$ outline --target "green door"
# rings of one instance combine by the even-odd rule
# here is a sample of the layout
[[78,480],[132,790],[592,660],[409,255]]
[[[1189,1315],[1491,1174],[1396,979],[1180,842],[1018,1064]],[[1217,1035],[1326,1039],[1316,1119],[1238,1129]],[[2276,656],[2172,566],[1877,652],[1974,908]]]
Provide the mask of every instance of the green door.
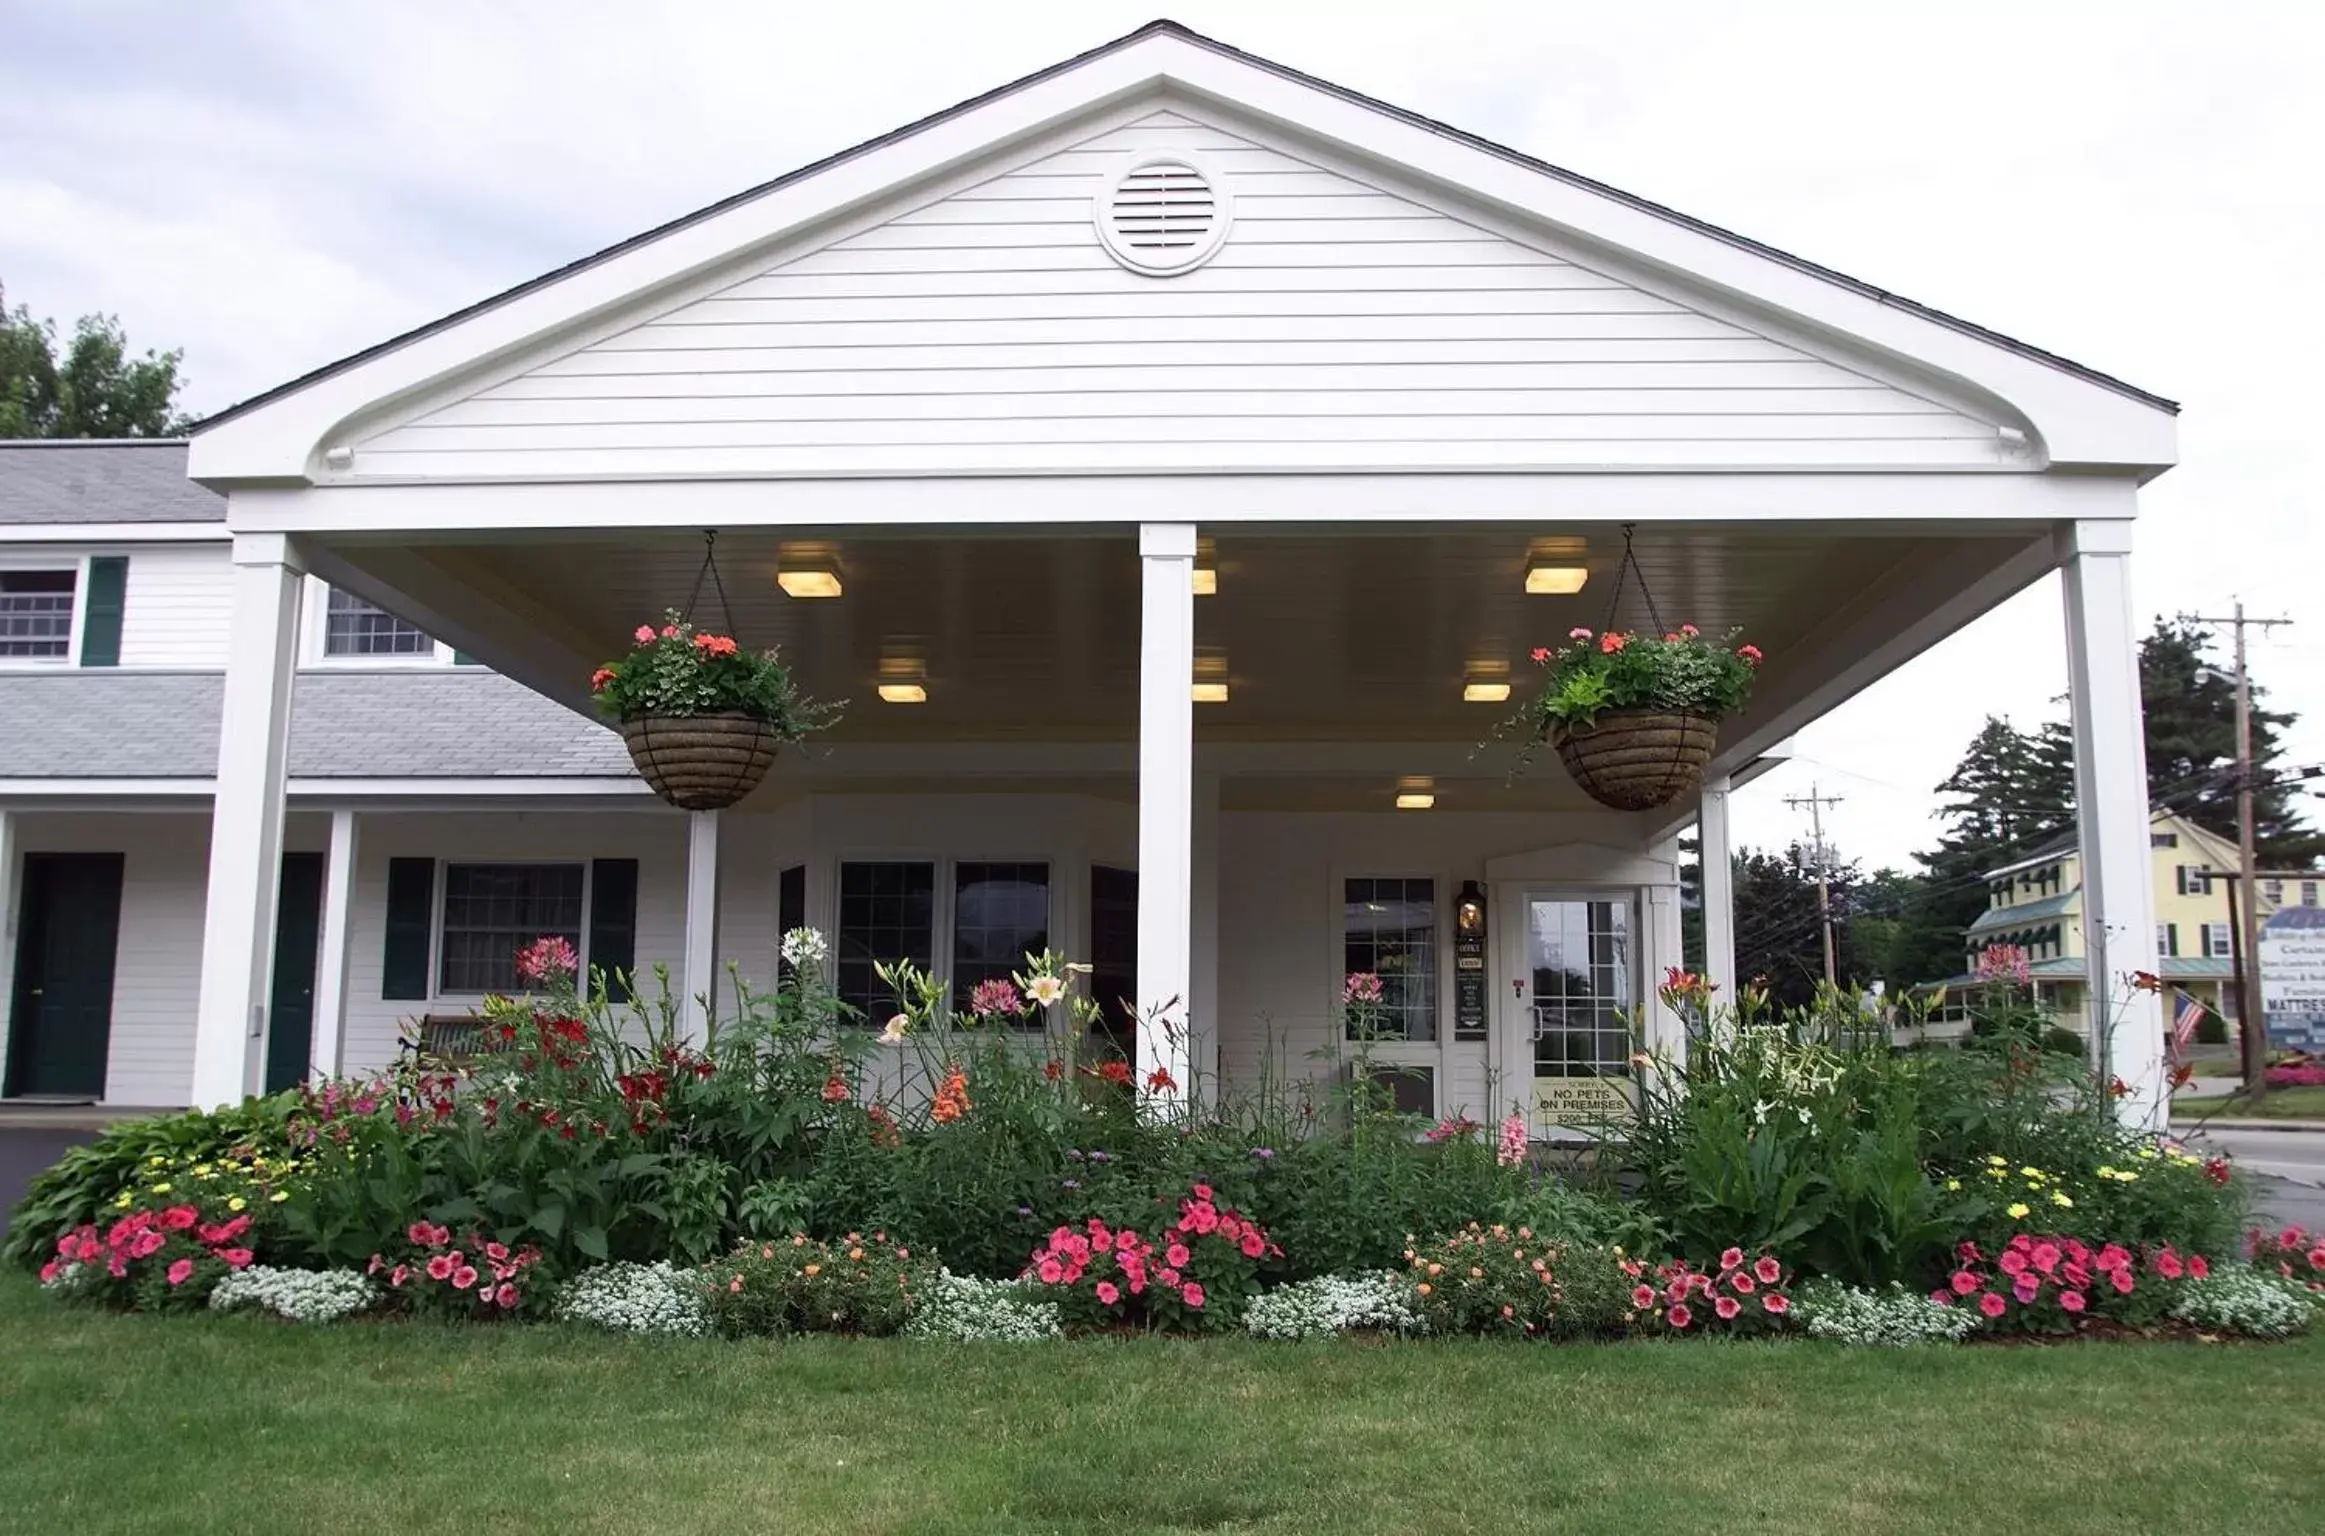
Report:
[[296,852],[283,855],[278,906],[278,921],[268,1016],[268,1038],[264,1092],[273,1093],[295,1086],[306,1077],[310,1063],[324,856],[314,852]]
[[104,1089],[125,856],[118,853],[27,853],[24,858],[17,945],[11,1003],[5,1095],[100,1099]]

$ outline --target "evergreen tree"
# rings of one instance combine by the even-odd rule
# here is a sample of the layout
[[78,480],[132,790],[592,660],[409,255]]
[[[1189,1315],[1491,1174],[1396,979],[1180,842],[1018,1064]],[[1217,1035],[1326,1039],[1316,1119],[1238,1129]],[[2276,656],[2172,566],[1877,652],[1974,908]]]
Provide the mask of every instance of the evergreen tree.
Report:
[[[2209,657],[2212,636],[2201,626],[2186,620],[2159,620],[2139,650],[2151,803],[2176,811],[2233,842],[2237,836],[2236,744],[2233,676]],[[2281,734],[2297,717],[2263,707],[2264,690],[2254,685],[2251,718],[2257,842],[2263,868],[2307,868],[2325,852],[2325,838],[2302,824],[2292,799],[2296,786],[2274,782]]]
[[130,357],[125,333],[113,316],[82,316],[61,358],[58,354],[55,322],[35,320],[24,306],[8,313],[4,289],[0,289],[0,438],[107,438],[175,435],[189,423],[176,409],[182,352],[146,352],[141,359]]

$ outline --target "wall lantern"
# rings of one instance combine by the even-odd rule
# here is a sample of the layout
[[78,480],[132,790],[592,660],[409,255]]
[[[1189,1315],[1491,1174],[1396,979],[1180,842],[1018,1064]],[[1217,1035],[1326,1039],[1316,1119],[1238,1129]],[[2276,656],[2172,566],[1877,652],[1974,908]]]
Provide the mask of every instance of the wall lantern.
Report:
[[1485,891],[1477,881],[1464,881],[1455,906],[1454,963],[1455,1018],[1453,1035],[1456,1041],[1484,1041],[1487,1037],[1486,935],[1487,931]]

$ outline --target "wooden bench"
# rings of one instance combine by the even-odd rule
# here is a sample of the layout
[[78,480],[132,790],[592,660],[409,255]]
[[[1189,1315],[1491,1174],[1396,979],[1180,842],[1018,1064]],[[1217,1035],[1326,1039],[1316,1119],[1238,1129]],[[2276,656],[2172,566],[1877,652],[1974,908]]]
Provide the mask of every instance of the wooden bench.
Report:
[[461,1065],[481,1057],[502,1053],[510,1048],[510,1043],[490,1037],[486,1020],[476,1014],[429,1014],[416,1020],[416,1031],[405,1036],[405,1050],[419,1057],[452,1065]]

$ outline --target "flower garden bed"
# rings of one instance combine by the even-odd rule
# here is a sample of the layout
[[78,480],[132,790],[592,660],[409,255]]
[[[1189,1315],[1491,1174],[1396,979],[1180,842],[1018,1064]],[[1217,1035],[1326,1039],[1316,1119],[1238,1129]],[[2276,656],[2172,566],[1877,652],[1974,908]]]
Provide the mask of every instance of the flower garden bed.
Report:
[[[1971,1050],[1900,1055],[1849,1036],[1856,1003],[1778,1019],[1750,996],[1715,1019],[1696,977],[1670,977],[1671,1000],[1707,1027],[1685,1066],[1642,1058],[1640,1116],[1585,1188],[1534,1167],[1521,1121],[1417,1123],[1392,1112],[1362,1070],[1337,1095],[1265,1094],[1180,1113],[1170,1083],[1095,1051],[1082,968],[1044,954],[954,1012],[950,990],[908,966],[883,969],[902,1009],[881,1024],[845,1019],[825,984],[820,940],[804,930],[785,938],[788,978],[775,994],[744,994],[702,1042],[681,1041],[667,996],[614,1006],[601,983],[581,991],[563,949],[535,944],[520,958],[537,994],[487,1004],[498,1052],[459,1072],[421,1064],[363,1083],[329,1083],[215,1115],[179,1115],[118,1127],[39,1179],[16,1215],[7,1251],[55,1295],[145,1312],[252,1309],[301,1322],[402,1314],[499,1325],[554,1317],[623,1331],[733,1337],[814,1333],[1023,1341],[1148,1331],[1280,1339],[1351,1333],[1573,1340],[1797,1333],[1866,1344],[2176,1332],[2274,1339],[2306,1330],[2325,1282],[2325,1243],[2299,1231],[2247,1234],[2243,1182],[2228,1164],[2116,1126],[2104,1088],[2010,1031],[2006,996],[1991,1040]],[[1378,984],[1359,975],[1340,992],[1361,1055]]]

